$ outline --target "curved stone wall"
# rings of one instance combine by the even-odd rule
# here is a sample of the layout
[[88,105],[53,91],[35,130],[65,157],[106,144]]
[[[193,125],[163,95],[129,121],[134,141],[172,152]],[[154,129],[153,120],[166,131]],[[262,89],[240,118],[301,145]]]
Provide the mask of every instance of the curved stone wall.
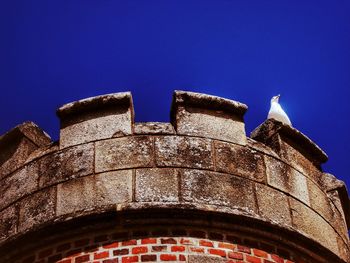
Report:
[[307,137],[293,128],[271,120],[266,121],[253,132],[250,139],[246,137],[243,119],[247,106],[241,103],[207,95],[180,91],[175,91],[171,113],[171,123],[135,123],[131,93],[119,93],[91,98],[68,104],[59,109],[57,113],[61,121],[60,140],[56,143],[50,143],[49,137],[32,123],[25,123],[15,128],[0,138],[0,191],[1,195],[0,210],[0,254],[6,263],[17,253],[7,253],[9,248],[15,246],[17,242],[40,232],[41,237],[45,237],[45,230],[99,215],[112,213],[118,215],[133,213],[148,215],[150,210],[171,211],[185,211],[189,213],[197,213],[227,217],[232,227],[244,226],[246,230],[261,233],[261,240],[268,239],[282,242],[318,262],[348,262],[350,253],[347,226],[349,222],[349,202],[345,185],[331,175],[322,172],[321,165],[328,157]]

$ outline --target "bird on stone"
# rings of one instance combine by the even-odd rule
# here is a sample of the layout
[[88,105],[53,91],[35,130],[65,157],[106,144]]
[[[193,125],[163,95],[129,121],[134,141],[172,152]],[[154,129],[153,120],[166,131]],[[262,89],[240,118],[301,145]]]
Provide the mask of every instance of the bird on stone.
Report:
[[288,125],[292,126],[291,122],[289,118],[279,103],[280,94],[276,96],[272,97],[271,102],[271,106],[268,115],[268,119],[274,119]]

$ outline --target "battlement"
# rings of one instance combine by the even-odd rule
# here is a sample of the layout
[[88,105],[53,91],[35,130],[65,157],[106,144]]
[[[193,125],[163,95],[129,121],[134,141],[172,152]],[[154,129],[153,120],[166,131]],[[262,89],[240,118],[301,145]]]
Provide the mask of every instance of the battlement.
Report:
[[294,128],[269,119],[253,131],[250,138],[245,133],[244,115],[248,107],[240,102],[193,92],[175,91],[171,108],[171,123],[149,122],[135,124],[132,97],[129,92],[111,94],[90,98],[67,104],[58,109],[57,114],[60,120],[60,137],[58,143],[52,143],[48,135],[32,123],[24,123],[0,137],[0,254],[27,236],[34,235],[53,226],[110,213],[122,214],[133,211],[139,212],[155,209],[163,211],[199,211],[203,213],[228,216],[233,223],[237,218],[246,220],[249,228],[258,230],[262,239],[281,240],[289,247],[318,262],[348,262],[350,257],[348,230],[350,223],[349,199],[345,185],[333,176],[323,172],[321,166],[329,157],[306,136]]

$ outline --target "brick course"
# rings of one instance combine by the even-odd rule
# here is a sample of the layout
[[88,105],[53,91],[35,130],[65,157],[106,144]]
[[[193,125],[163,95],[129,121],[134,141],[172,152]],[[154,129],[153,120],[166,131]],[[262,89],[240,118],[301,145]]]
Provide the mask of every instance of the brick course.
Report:
[[[295,263],[292,258],[285,258],[260,248],[250,247],[242,244],[230,243],[226,238],[230,236],[223,233],[217,233],[216,237],[221,237],[221,240],[215,240],[193,237],[189,234],[194,230],[180,230],[186,235],[185,237],[163,236],[158,237],[152,236],[146,238],[114,239],[118,234],[110,233],[105,235],[93,236],[78,239],[41,249],[35,255],[31,255],[14,263],[46,263],[50,262],[63,263],[82,263],[86,262],[99,263],[120,263],[143,262],[191,262],[194,260],[207,260],[204,262],[249,263]],[[213,236],[208,233],[201,231],[207,236]],[[143,231],[146,234],[151,235],[151,232]],[[54,254],[56,250],[61,252],[58,254]],[[280,248],[274,247],[274,252]],[[71,247],[77,247],[73,251]],[[173,232],[171,231],[162,231],[165,232]],[[102,244],[99,242],[103,240]]]

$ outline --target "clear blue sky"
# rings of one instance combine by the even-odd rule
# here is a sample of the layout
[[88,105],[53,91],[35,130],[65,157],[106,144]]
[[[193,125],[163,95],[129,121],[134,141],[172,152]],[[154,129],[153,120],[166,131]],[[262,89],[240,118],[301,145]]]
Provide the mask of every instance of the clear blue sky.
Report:
[[249,107],[245,120],[248,133],[266,119],[270,98],[281,92],[281,103],[288,113],[295,127],[307,135],[326,151],[331,159],[323,168],[350,184],[349,161],[350,137],[350,2],[346,0],[320,1],[295,1],[219,0],[205,1],[135,0],[129,1],[107,0],[38,0],[34,1],[22,0],[10,1],[0,0],[0,89],[0,134],[25,120],[32,120],[49,133],[54,139],[58,139],[59,124],[55,114],[56,108],[65,103],[87,97],[102,94],[129,90],[133,93],[137,121],[168,121],[172,93],[174,89],[191,90],[220,96],[246,103]]

